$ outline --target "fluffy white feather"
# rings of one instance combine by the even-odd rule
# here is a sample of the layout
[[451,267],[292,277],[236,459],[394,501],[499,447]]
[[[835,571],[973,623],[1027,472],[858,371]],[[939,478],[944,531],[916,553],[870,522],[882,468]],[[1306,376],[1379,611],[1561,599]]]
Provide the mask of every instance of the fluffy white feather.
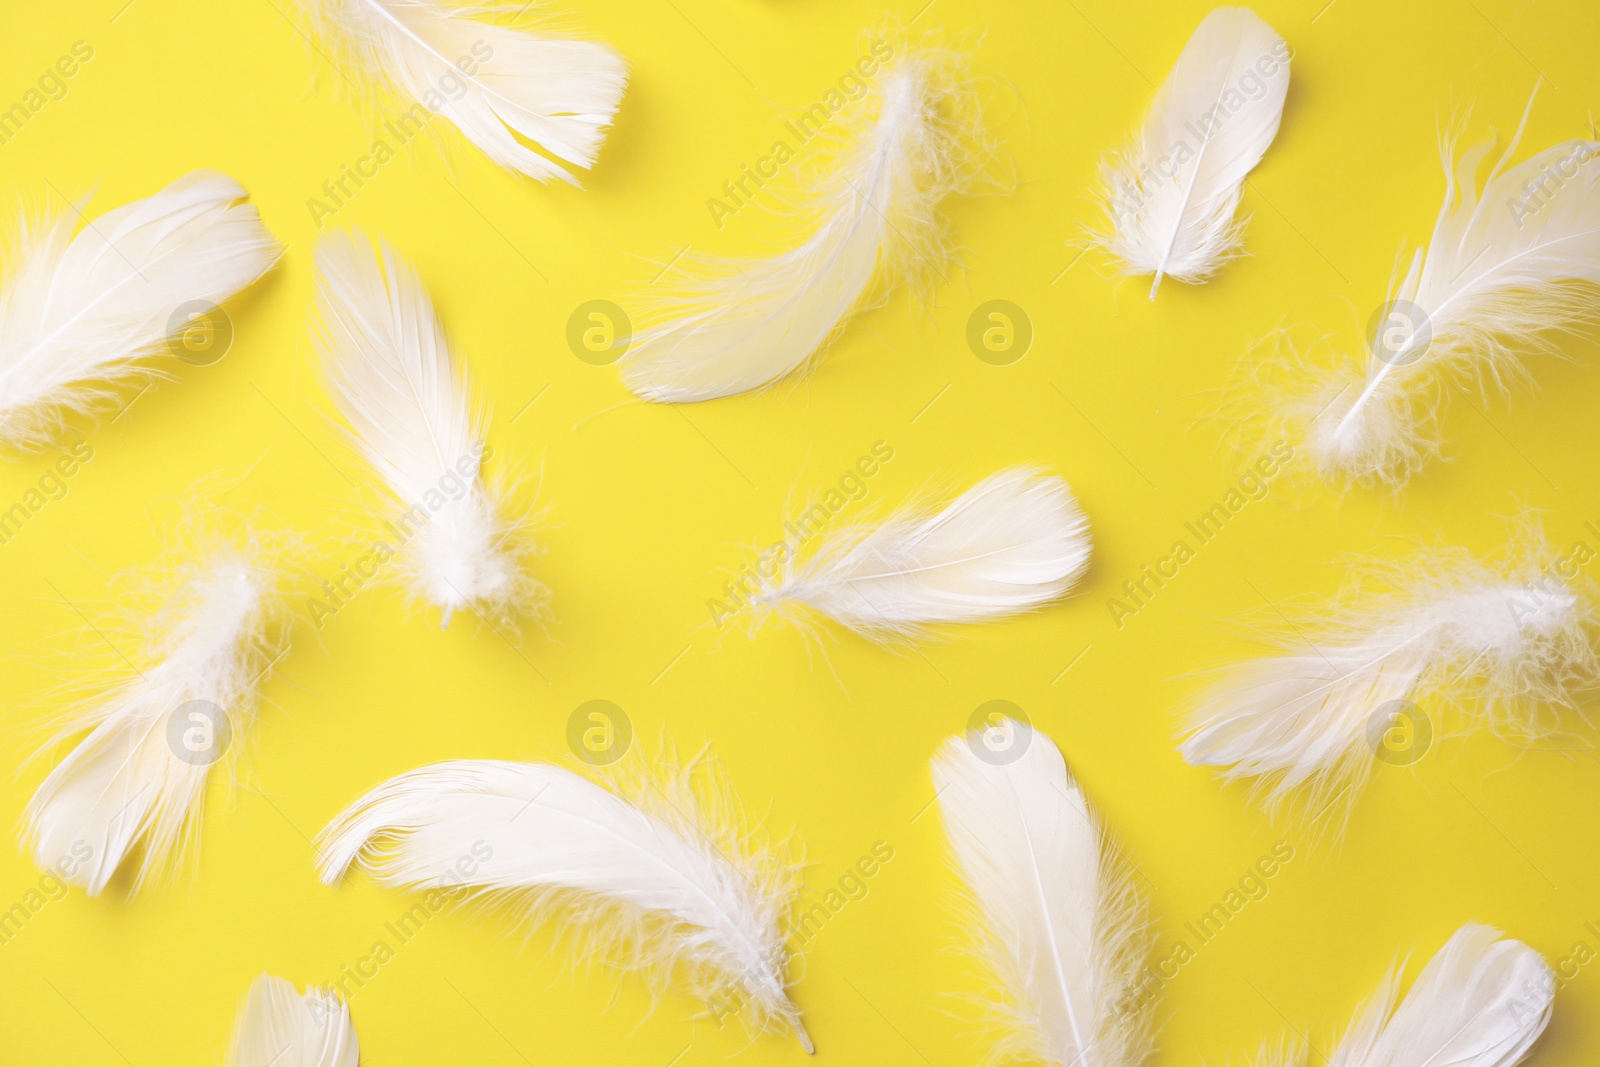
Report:
[[7,278],[0,296],[0,441],[13,446],[38,447],[52,436],[66,411],[86,411],[108,396],[112,385],[154,371],[141,361],[155,355],[174,332],[174,316],[185,304],[221,304],[254,282],[272,266],[281,251],[252,206],[241,202],[248,193],[225,175],[202,171],[183,177],[153,196],[111,210],[74,233],[82,214],[75,208],[20,222],[7,256]]
[[982,759],[976,752],[993,750],[980,732],[948,739],[932,762],[932,774],[944,825],[968,894],[968,923],[982,959],[999,988],[995,1011],[1000,1032],[993,1060],[1021,1059],[1065,1067],[1137,1067],[1152,1051],[1145,1003],[1137,994],[1144,941],[1142,912],[1125,869],[1053,742],[1022,723],[1008,721],[990,726],[1005,733],[1004,756]]
[[1087,522],[1063,479],[1020,467],[986,478],[938,512],[916,504],[902,509],[880,524],[854,527],[828,533],[801,559],[798,548],[784,555],[782,565],[752,600],[759,607],[782,612],[797,604],[820,613],[871,639],[883,641],[916,637],[937,624],[987,621],[1034,609],[1065,594],[1086,570],[1091,548]]
[[360,798],[317,836],[319,876],[332,885],[356,862],[385,885],[417,890],[459,885],[474,897],[514,908],[526,923],[555,922],[579,943],[575,950],[587,959],[642,973],[657,989],[674,979],[713,1006],[734,1012],[756,1032],[791,1027],[808,1053],[813,1046],[788,995],[786,933],[797,885],[797,872],[788,862],[738,829],[736,807],[720,778],[696,786],[689,770],[666,768],[618,794],[558,766],[464,759],[440,763],[394,778]]
[[541,181],[556,179],[578,184],[568,167],[591,168],[627,84],[627,64],[611,48],[598,42],[543,36],[478,17],[493,14],[493,5],[436,3],[432,0],[300,0],[316,32],[341,55],[341,72],[352,67],[403,113],[400,123],[423,123],[440,114],[499,166]]
[[67,881],[97,896],[125,861],[135,865],[133,893],[175,868],[198,837],[206,785],[216,758],[229,758],[253,721],[262,679],[280,645],[272,622],[279,606],[276,576],[254,547],[222,549],[179,568],[177,591],[148,625],[148,647],[135,676],[69,719],[61,738],[85,733],[37,789],[24,814],[24,835],[40,868],[56,870]]
[[1478,176],[1493,142],[1467,149],[1454,164],[1454,142],[1443,143],[1446,193],[1428,246],[1417,250],[1403,279],[1374,319],[1365,364],[1349,360],[1333,368],[1304,367],[1275,402],[1275,420],[1309,445],[1308,452],[1325,478],[1399,486],[1440,449],[1438,416],[1453,382],[1485,392],[1504,391],[1530,377],[1523,358],[1530,353],[1553,351],[1555,335],[1595,321],[1600,267],[1600,141],[1568,141],[1507,168],[1524,128],[1520,127],[1480,188]]
[[468,607],[494,622],[506,622],[536,609],[544,590],[523,568],[527,547],[518,523],[505,520],[479,472],[486,418],[473,400],[464,370],[454,366],[447,340],[417,274],[383,241],[375,254],[366,236],[334,233],[321,239],[314,250],[319,279],[314,337],[329,391],[400,516],[390,527],[400,540],[399,560],[407,586],[415,594],[442,608],[445,626],[455,611]]
[[627,387],[643,399],[664,402],[701,401],[756,390],[802,369],[838,331],[850,313],[872,297],[876,279],[881,294],[900,277],[924,277],[941,271],[949,256],[948,238],[937,208],[942,200],[970,182],[972,145],[981,141],[981,119],[957,57],[947,53],[911,52],[884,70],[871,93],[839,120],[852,128],[833,171],[822,179],[816,192],[814,233],[796,247],[766,259],[696,261],[688,269],[691,281],[672,297],[646,310],[632,345],[618,363]]
[[1261,159],[1278,132],[1290,76],[1290,54],[1286,43],[1270,26],[1246,8],[1215,8],[1199,25],[1157,93],[1142,128],[1128,148],[1108,158],[1100,169],[1110,229],[1099,242],[1120,259],[1129,273],[1153,273],[1150,297],[1153,301],[1164,275],[1189,283],[1206,282],[1224,263],[1240,254],[1245,223],[1236,217],[1244,180]]
[[[1486,926],[1470,923],[1462,926],[1428,963],[1403,999],[1399,999],[1399,967],[1386,976],[1367,1005],[1359,1011],[1336,1049],[1327,1057],[1327,1067],[1445,1067],[1513,1067],[1525,1058],[1549,1022],[1557,980],[1537,951]],[[1283,1059],[1290,1063],[1304,1063],[1304,1052]]]
[[313,988],[300,995],[290,981],[263,974],[253,982],[236,1031],[229,1067],[357,1067],[360,1058],[357,1038],[346,1003],[332,990]]
[[1322,617],[1291,629],[1280,654],[1227,669],[1187,719],[1188,735],[1179,748],[1189,764],[1222,767],[1225,778],[1253,778],[1272,804],[1304,788],[1311,821],[1348,810],[1371,772],[1376,748],[1396,703],[1431,693],[1484,716],[1493,726],[1535,733],[1550,706],[1571,706],[1575,694],[1600,680],[1600,665],[1589,641],[1596,616],[1583,586],[1565,584],[1549,570],[1554,550],[1536,546],[1505,562],[1484,562],[1458,550],[1420,558],[1379,575],[1379,589],[1369,592],[1360,577]]

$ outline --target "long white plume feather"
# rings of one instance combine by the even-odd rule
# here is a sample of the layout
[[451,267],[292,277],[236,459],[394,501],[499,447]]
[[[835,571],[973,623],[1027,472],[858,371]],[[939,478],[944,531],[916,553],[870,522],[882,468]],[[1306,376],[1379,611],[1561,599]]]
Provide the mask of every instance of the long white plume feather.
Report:
[[786,931],[797,885],[797,871],[773,849],[758,844],[737,828],[736,806],[720,779],[694,781],[690,770],[668,768],[619,795],[558,766],[464,759],[440,763],[394,778],[360,798],[317,836],[319,873],[325,883],[333,884],[356,862],[384,884],[414,890],[459,886],[478,899],[507,904],[529,924],[552,921],[580,942],[576,949],[589,959],[640,972],[658,989],[674,979],[709,1004],[741,1016],[754,1032],[791,1027],[808,1053],[813,1048],[788,993]]
[[66,411],[87,411],[108,397],[111,385],[157,371],[139,361],[159,353],[164,343],[190,325],[185,311],[215,307],[253,283],[272,266],[281,251],[252,205],[241,203],[248,193],[226,175],[202,171],[183,177],[153,196],[114,209],[73,233],[81,214],[76,208],[20,223],[7,257],[7,279],[0,297],[0,441],[13,446],[36,447],[51,439]]
[[804,368],[863,303],[898,279],[939,273],[949,257],[949,240],[937,209],[942,199],[970,183],[974,146],[982,140],[980,115],[956,55],[924,51],[907,54],[885,69],[871,94],[840,120],[857,128],[842,149],[835,171],[821,180],[816,196],[814,233],[800,245],[767,259],[698,261],[688,268],[690,283],[662,304],[645,310],[632,345],[618,361],[626,386],[643,399],[662,402],[695,402],[742,393],[766,386]]
[[1199,25],[1156,95],[1143,126],[1129,147],[1102,163],[1101,177],[1110,229],[1099,242],[1121,260],[1129,273],[1153,273],[1150,297],[1153,301],[1164,275],[1192,284],[1207,281],[1224,263],[1240,254],[1245,223],[1236,217],[1244,180],[1259,162],[1278,132],[1290,75],[1290,52],[1281,35],[1246,8],[1215,8]]
[[1375,757],[1402,764],[1422,755],[1435,722],[1411,701],[1426,692],[1472,709],[1503,731],[1536,733],[1550,706],[1571,706],[1574,695],[1600,680],[1600,664],[1589,642],[1596,615],[1583,587],[1560,582],[1548,565],[1556,553],[1541,545],[1505,562],[1482,562],[1458,550],[1400,565],[1380,578],[1381,589],[1367,593],[1360,578],[1323,617],[1294,628],[1281,654],[1227,669],[1187,719],[1189,734],[1179,749],[1189,764],[1221,767],[1225,778],[1254,778],[1271,804],[1304,789],[1309,821],[1346,813],[1373,769]]
[[1553,146],[1510,168],[1528,113],[1480,189],[1478,176],[1493,142],[1467,149],[1453,164],[1454,142],[1442,145],[1447,190],[1428,246],[1417,250],[1405,276],[1373,319],[1365,366],[1348,360],[1333,369],[1305,367],[1274,403],[1273,421],[1306,442],[1320,472],[1328,478],[1400,486],[1440,449],[1438,416],[1453,382],[1484,392],[1503,391],[1530,378],[1523,361],[1526,354],[1553,351],[1554,335],[1595,322],[1600,299],[1600,142],[1575,140]]
[[149,623],[149,647],[136,676],[70,719],[62,738],[86,732],[37,789],[24,814],[24,833],[38,865],[96,896],[137,848],[133,893],[175,868],[198,837],[207,781],[213,765],[237,749],[254,717],[261,681],[279,646],[272,623],[278,608],[277,579],[254,548],[226,548],[178,569],[179,590]]
[[578,184],[568,167],[591,168],[626,87],[627,65],[609,46],[596,42],[545,36],[475,17],[492,12],[492,5],[436,3],[431,0],[300,0],[316,32],[342,56],[341,70],[354,68],[403,113],[397,121],[413,131],[441,114],[497,165],[540,181],[556,179]]
[[999,987],[995,1008],[1000,1034],[993,1060],[1021,1059],[1065,1067],[1135,1067],[1147,1059],[1153,1048],[1146,1022],[1148,1003],[1139,996],[1140,957],[1144,949],[1143,915],[1126,870],[1052,741],[1023,723],[1007,720],[947,741],[933,760],[932,774],[944,825],[968,893],[969,924],[981,958]]
[[360,1058],[356,1032],[351,1021],[348,1005],[332,990],[312,988],[300,995],[290,981],[263,974],[253,982],[236,1030],[229,1067],[357,1067]]
[[497,624],[534,611],[545,591],[524,569],[525,545],[519,524],[504,519],[480,472],[486,418],[473,400],[464,370],[453,365],[447,340],[417,274],[383,241],[375,254],[365,235],[332,233],[319,240],[314,256],[319,273],[314,337],[329,391],[350,425],[355,440],[398,510],[399,518],[390,526],[402,542],[398,559],[410,591],[443,609],[445,626],[454,611],[468,607]]
[[884,641],[917,637],[936,624],[988,621],[1031,610],[1065,594],[1087,569],[1091,546],[1087,522],[1063,479],[1020,467],[988,477],[939,511],[915,505],[902,509],[880,524],[854,527],[827,533],[803,559],[797,546],[752,600],[758,607],[783,612],[795,604],[814,610],[869,638]]
[[[1386,976],[1366,1006],[1358,1012],[1337,1048],[1327,1058],[1328,1067],[1417,1067],[1422,1064],[1455,1067],[1513,1067],[1524,1060],[1550,1021],[1556,983],[1555,975],[1535,950],[1486,926],[1470,923],[1462,926],[1427,964],[1403,999],[1399,999],[1399,967]],[[1289,1063],[1304,1062],[1303,1054],[1283,1058]]]

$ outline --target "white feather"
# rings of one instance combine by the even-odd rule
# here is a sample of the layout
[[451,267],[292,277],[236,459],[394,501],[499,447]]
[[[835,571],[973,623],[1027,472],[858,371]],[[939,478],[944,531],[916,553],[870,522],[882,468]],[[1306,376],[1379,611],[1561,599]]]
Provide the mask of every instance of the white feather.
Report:
[[1254,778],[1271,803],[1283,801],[1302,788],[1308,791],[1306,810],[1313,820],[1348,809],[1373,769],[1375,741],[1387,727],[1394,704],[1432,693],[1453,705],[1464,704],[1495,726],[1533,734],[1549,706],[1571,706],[1575,694],[1600,680],[1600,665],[1590,644],[1595,612],[1581,588],[1561,582],[1548,569],[1554,551],[1537,547],[1506,563],[1485,563],[1457,550],[1401,565],[1379,580],[1387,588],[1367,595],[1360,580],[1321,618],[1297,627],[1282,641],[1284,653],[1227,669],[1187,720],[1189,734],[1179,748],[1189,764],[1221,767],[1225,778]]
[[872,93],[840,120],[857,128],[843,147],[835,171],[823,179],[817,192],[815,232],[798,246],[767,259],[692,261],[690,283],[676,297],[650,309],[619,364],[626,386],[643,399],[662,402],[701,401],[756,390],[804,368],[873,292],[875,278],[883,291],[898,278],[939,272],[949,256],[948,238],[938,212],[939,202],[969,182],[968,152],[982,138],[980,120],[956,56],[915,51],[886,68]]
[[408,115],[442,114],[497,165],[540,181],[556,179],[578,184],[568,167],[591,168],[626,87],[627,65],[609,46],[596,42],[544,36],[477,17],[493,13],[493,5],[436,3],[431,0],[300,0],[316,32],[347,60],[340,66],[356,68]]
[[[1525,1058],[1550,1021],[1556,978],[1537,951],[1486,926],[1470,923],[1462,926],[1428,963],[1399,1004],[1399,967],[1388,974],[1327,1060],[1328,1067],[1513,1067]],[[1305,1060],[1303,1054],[1285,1059],[1292,1062]]]
[[486,417],[477,414],[464,370],[453,366],[449,345],[426,292],[413,270],[383,241],[375,254],[364,235],[332,233],[319,240],[314,252],[319,275],[314,336],[329,391],[351,427],[354,438],[401,515],[391,529],[405,539],[398,554],[407,586],[417,595],[442,608],[445,626],[456,609],[470,608],[494,622],[506,622],[536,609],[544,589],[522,569],[526,547],[518,524],[504,520],[479,471]]
[[290,981],[263,974],[254,981],[237,1027],[229,1067],[357,1067],[360,1058],[357,1038],[346,1003],[332,990],[312,988],[300,995]]
[[1142,1000],[1136,996],[1144,941],[1142,913],[1123,865],[1051,739],[1023,724],[1008,720],[989,727],[1005,734],[999,755],[980,759],[978,750],[994,751],[981,731],[947,740],[932,762],[933,783],[956,863],[967,888],[971,934],[1000,994],[994,1006],[1001,1033],[992,1060],[1022,1059],[1066,1067],[1137,1067],[1153,1051]]
[[0,295],[0,442],[34,448],[50,440],[66,411],[86,411],[109,396],[111,386],[154,371],[140,361],[157,354],[175,332],[174,317],[185,304],[221,304],[254,282],[274,264],[280,250],[239,185],[222,174],[200,171],[180,179],[153,196],[117,208],[73,231],[82,214],[75,208],[20,223],[7,258],[7,281]]
[[[464,760],[435,764],[390,780],[356,801],[318,834],[318,868],[324,883],[335,884],[354,861],[386,885],[416,890],[461,883],[475,897],[509,905],[528,923],[557,922],[589,959],[640,972],[658,988],[674,978],[708,1003],[730,1007],[757,1032],[788,1026],[810,1053],[812,1044],[787,993],[785,932],[796,889],[796,871],[772,850],[757,845],[736,827],[735,805],[719,780],[697,791],[688,771],[671,769],[623,797],[556,765]],[[474,870],[462,871],[461,859],[475,857]]]
[[1154,273],[1149,297],[1153,300],[1164,275],[1192,284],[1207,281],[1224,263],[1240,254],[1244,225],[1236,216],[1244,181],[1263,156],[1278,132],[1289,81],[1290,59],[1286,42],[1268,25],[1248,9],[1224,7],[1213,10],[1199,25],[1156,95],[1143,126],[1131,145],[1102,164],[1101,175],[1110,229],[1099,241],[1123,262],[1129,273]]
[[[149,647],[135,676],[71,719],[62,738],[86,732],[37,789],[24,814],[24,834],[40,869],[55,870],[67,881],[97,896],[136,849],[133,893],[175,868],[198,837],[210,764],[199,755],[226,744],[224,757],[236,751],[255,715],[261,681],[278,647],[269,629],[277,609],[276,575],[249,549],[223,549],[179,569],[179,589],[150,624]],[[210,702],[225,715],[226,740],[221,723],[201,721],[206,709],[186,708],[192,701]],[[179,745],[190,751],[181,759]]]
[[1088,524],[1064,480],[1022,467],[992,475],[937,512],[921,506],[904,507],[882,523],[829,532],[802,560],[795,546],[753,602],[778,612],[796,604],[817,611],[869,638],[885,641],[918,636],[935,624],[988,621],[1031,610],[1065,594],[1086,570],[1090,555]]
[[1364,367],[1350,360],[1330,371],[1307,369],[1314,383],[1298,382],[1280,403],[1279,419],[1310,444],[1308,452],[1326,477],[1399,486],[1440,449],[1438,415],[1452,381],[1502,393],[1529,376],[1522,359],[1530,352],[1553,351],[1553,334],[1595,321],[1600,269],[1600,141],[1574,141],[1558,144],[1508,169],[1528,113],[1479,191],[1478,175],[1493,142],[1470,148],[1453,164],[1454,142],[1443,144],[1446,192],[1429,245],[1416,251],[1406,275],[1377,316]]

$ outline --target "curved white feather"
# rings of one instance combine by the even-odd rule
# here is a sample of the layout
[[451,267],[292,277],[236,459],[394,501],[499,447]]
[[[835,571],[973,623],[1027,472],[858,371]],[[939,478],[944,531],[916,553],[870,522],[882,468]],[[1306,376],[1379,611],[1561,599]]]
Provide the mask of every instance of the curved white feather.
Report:
[[77,209],[22,223],[7,257],[7,281],[0,295],[0,442],[34,448],[50,438],[65,411],[85,411],[108,395],[108,386],[151,370],[137,362],[159,352],[164,342],[189,324],[180,309],[219,305],[253,283],[273,265],[281,251],[237,182],[219,173],[199,171],[180,179],[153,196],[113,209],[73,233],[81,214]]
[[596,42],[544,36],[475,18],[484,5],[453,6],[428,0],[300,0],[318,32],[394,98],[406,113],[400,121],[422,121],[441,113],[496,164],[540,181],[559,179],[577,185],[577,179],[562,163],[579,168],[592,167],[627,83],[627,65],[609,46]]
[[[1294,629],[1281,654],[1226,670],[1187,718],[1188,735],[1179,750],[1189,764],[1221,767],[1226,778],[1256,778],[1270,803],[1282,802],[1302,787],[1308,791],[1307,810],[1314,818],[1349,809],[1373,767],[1373,757],[1391,729],[1431,728],[1430,724],[1408,721],[1423,713],[1408,702],[1425,692],[1437,692],[1453,703],[1476,703],[1494,725],[1520,724],[1529,731],[1541,705],[1570,706],[1575,694],[1600,679],[1600,667],[1589,639],[1595,612],[1584,594],[1540,571],[1541,549],[1529,554],[1533,560],[1501,565],[1480,562],[1459,551],[1415,561],[1390,578],[1385,594],[1345,600],[1319,621]],[[1404,760],[1412,753],[1406,747],[1393,755]]]
[[1142,946],[1142,915],[1127,878],[1095,815],[1049,737],[1010,720],[989,727],[1004,734],[1003,744],[991,745],[983,731],[948,739],[931,763],[935,791],[956,862],[969,894],[973,937],[1000,990],[996,1011],[1002,1031],[994,1059],[1022,1059],[1066,1067],[1137,1067],[1152,1051],[1142,1005],[1135,996]]
[[1399,972],[1389,974],[1328,1059],[1328,1067],[1416,1067],[1420,1065],[1449,1065],[1453,1067],[1513,1067],[1525,1058],[1550,1021],[1556,978],[1537,951],[1486,926],[1470,923],[1462,926],[1429,962],[1396,1008]]
[[1318,467],[1327,476],[1399,486],[1440,448],[1437,415],[1451,380],[1504,391],[1529,375],[1522,361],[1527,353],[1553,350],[1553,334],[1595,321],[1600,270],[1600,142],[1576,140],[1558,144],[1514,166],[1506,167],[1522,135],[1522,125],[1479,189],[1478,175],[1492,142],[1468,149],[1453,163],[1453,142],[1443,144],[1447,190],[1429,244],[1416,252],[1406,276],[1377,315],[1364,369],[1353,364],[1340,368],[1309,395],[1288,398],[1285,420],[1303,426]]
[[759,389],[802,369],[869,297],[875,280],[937,270],[949,254],[937,208],[941,200],[967,183],[961,154],[977,137],[978,120],[954,56],[920,51],[906,56],[887,69],[872,94],[856,107],[855,123],[867,122],[843,151],[836,170],[820,185],[816,232],[799,246],[767,259],[699,262],[692,272],[699,276],[643,323],[618,363],[626,386],[643,399],[662,402],[697,402]]
[[245,1006],[238,1022],[229,1067],[357,1067],[360,1057],[356,1032],[351,1021],[348,1005],[332,990],[309,988],[302,996],[288,980],[262,974],[252,984]]
[[810,1040],[787,993],[785,929],[793,898],[793,871],[771,852],[757,850],[734,830],[711,820],[731,811],[722,797],[709,818],[686,779],[653,784],[649,810],[563,768],[539,764],[460,760],[435,764],[391,779],[355,802],[322,830],[317,839],[319,874],[332,885],[356,862],[384,884],[411,889],[462,885],[476,896],[505,901],[535,923],[549,917],[589,942],[591,951],[615,965],[638,970],[658,983],[672,975],[709,1003],[729,1007],[759,1031],[788,1025],[811,1052]]
[[987,621],[1034,609],[1065,594],[1086,570],[1091,548],[1087,522],[1063,479],[1021,467],[998,473],[979,483],[937,513],[915,506],[903,509],[881,524],[829,532],[803,561],[791,555],[754,601],[779,610],[790,604],[805,605],[872,639],[913,638],[935,624]]
[[392,529],[403,542],[398,552],[408,585],[415,593],[443,609],[446,626],[455,610],[469,607],[492,620],[505,621],[534,609],[544,590],[523,570],[518,524],[504,520],[480,473],[485,418],[476,415],[465,373],[453,365],[448,343],[428,295],[413,270],[383,241],[375,254],[364,235],[332,233],[319,240],[314,255],[319,273],[314,338],[330,393],[350,425],[355,440],[401,513]]
[[86,732],[37,789],[24,814],[24,835],[38,865],[95,896],[137,849],[134,893],[178,864],[198,834],[206,784],[213,763],[233,749],[254,717],[261,681],[276,651],[267,630],[276,608],[276,576],[244,551],[224,550],[181,571],[182,586],[157,619],[157,635],[139,674],[70,722],[62,736]]
[[1281,35],[1246,8],[1215,8],[1199,25],[1156,95],[1140,132],[1127,149],[1107,159],[1100,170],[1111,231],[1100,240],[1133,273],[1153,273],[1152,300],[1166,274],[1188,283],[1204,282],[1241,250],[1244,223],[1236,217],[1244,179],[1259,162],[1278,132],[1289,81],[1291,55]]

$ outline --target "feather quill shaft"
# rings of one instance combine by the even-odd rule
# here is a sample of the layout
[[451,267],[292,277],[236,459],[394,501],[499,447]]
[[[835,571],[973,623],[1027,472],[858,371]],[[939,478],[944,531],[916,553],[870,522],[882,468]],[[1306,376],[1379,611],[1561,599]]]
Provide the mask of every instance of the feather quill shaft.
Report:
[[[355,862],[385,885],[416,890],[456,884],[476,899],[506,903],[532,925],[550,919],[581,941],[587,955],[642,974],[658,987],[673,977],[710,1004],[727,1006],[757,1032],[788,1026],[809,1053],[813,1047],[787,991],[785,930],[795,891],[796,872],[772,850],[757,845],[730,824],[733,802],[717,782],[708,801],[685,771],[674,770],[625,797],[553,765],[463,760],[435,764],[391,779],[359,799],[327,825],[317,838],[319,874],[331,885]],[[459,862],[473,856],[470,874]]]
[[1110,232],[1099,239],[1131,272],[1154,274],[1149,296],[1152,301],[1167,274],[1187,283],[1202,283],[1241,251],[1244,223],[1236,217],[1244,180],[1259,162],[1278,132],[1289,82],[1290,54],[1284,39],[1250,10],[1223,6],[1212,11],[1198,26],[1154,100],[1141,130],[1129,148],[1109,158],[1100,168]]
[[820,613],[869,638],[882,641],[917,637],[936,624],[988,621],[1031,610],[1065,594],[1086,570],[1091,548],[1087,522],[1063,479],[1020,467],[992,475],[937,512],[916,505],[901,510],[882,523],[829,532],[804,559],[792,550],[755,599],[757,606],[782,612],[795,604]]
[[693,262],[683,291],[645,311],[645,320],[618,364],[626,386],[638,396],[656,402],[696,402],[757,390],[804,369],[840,330],[850,314],[898,278],[938,273],[949,256],[949,240],[937,211],[941,200],[970,183],[968,157],[981,137],[981,122],[956,58],[944,53],[912,52],[887,67],[874,91],[841,120],[858,128],[844,146],[836,171],[823,179],[817,193],[815,232],[798,246],[766,259]]
[[333,990],[311,988],[301,995],[288,980],[263,974],[253,982],[238,1022],[229,1067],[357,1067],[360,1059],[358,1041],[346,1002]]
[[77,208],[22,223],[8,256],[6,284],[0,294],[0,441],[19,447],[38,447],[51,438],[66,411],[87,411],[110,395],[110,387],[155,370],[140,362],[159,353],[164,343],[189,325],[186,311],[214,308],[254,283],[275,263],[281,249],[262,224],[255,208],[242,202],[248,193],[225,175],[200,170],[178,180],[155,195],[115,208],[73,232],[81,213]]
[[404,578],[411,591],[443,609],[444,626],[455,611],[468,607],[498,624],[535,610],[544,591],[522,566],[529,547],[521,541],[519,524],[504,519],[480,472],[486,418],[474,402],[464,371],[453,364],[448,342],[417,274],[383,241],[375,254],[364,235],[333,234],[323,238],[314,250],[319,277],[314,337],[328,389],[399,516],[392,527],[403,541],[399,553]]
[[1052,740],[1023,723],[1006,720],[946,741],[932,763],[933,780],[946,832],[968,895],[968,918],[980,957],[998,984],[1000,996],[994,1007],[1001,1031],[994,1059],[1024,1059],[1065,1067],[1137,1067],[1152,1052],[1144,1002],[1137,996],[1144,921],[1126,870]]
[[453,5],[427,0],[301,0],[316,33],[339,50],[347,61],[404,112],[400,122],[421,124],[440,114],[499,166],[542,182],[557,179],[577,185],[570,168],[592,168],[627,83],[627,64],[609,46],[596,42],[546,36],[473,17],[487,10],[483,5]]

